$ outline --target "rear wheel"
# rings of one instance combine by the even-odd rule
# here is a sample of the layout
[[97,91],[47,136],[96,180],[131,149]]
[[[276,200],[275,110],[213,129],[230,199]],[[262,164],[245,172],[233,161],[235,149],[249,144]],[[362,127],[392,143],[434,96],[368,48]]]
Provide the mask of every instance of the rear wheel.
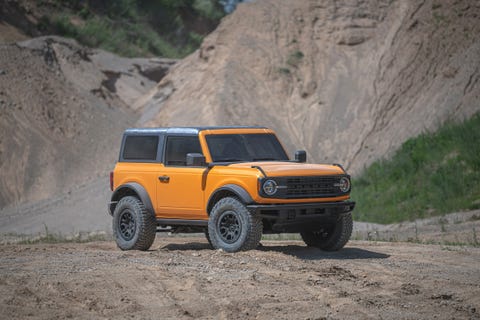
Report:
[[249,212],[245,205],[236,198],[227,197],[218,201],[213,208],[210,215],[208,226],[208,235],[212,246],[216,249],[222,249],[228,252],[234,252],[253,249],[257,247],[261,239],[263,227],[261,219]]
[[154,242],[156,231],[156,218],[149,212],[148,212],[143,204],[138,198],[132,196],[128,196],[121,199],[116,206],[113,216],[113,233],[118,247],[123,250],[131,250],[133,249],[147,251]]
[[330,225],[327,225],[320,229],[319,230],[302,232],[300,233],[303,240],[308,246],[316,247],[328,251],[335,251],[339,250],[344,247],[349,240],[352,232],[353,226],[353,222],[351,213],[339,216],[336,222]]

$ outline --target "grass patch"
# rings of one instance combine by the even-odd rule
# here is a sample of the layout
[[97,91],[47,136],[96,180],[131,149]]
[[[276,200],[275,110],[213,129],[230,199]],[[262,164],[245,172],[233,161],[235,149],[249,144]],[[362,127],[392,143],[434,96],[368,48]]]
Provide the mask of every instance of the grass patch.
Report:
[[431,217],[462,210],[477,209],[480,195],[480,113],[461,124],[447,123],[435,133],[426,133],[406,141],[390,160],[381,160],[374,163],[359,176],[353,180],[352,198],[357,201],[355,216],[357,220],[381,223],[385,224]]
[[49,231],[48,227],[44,224],[44,232],[40,234],[36,235],[26,235],[12,234],[4,235],[2,241],[3,244],[9,244],[13,243],[18,244],[39,244],[74,243],[83,243],[99,241],[109,241],[113,240],[113,236],[103,232],[80,232],[73,235],[64,235],[60,233],[53,233]]

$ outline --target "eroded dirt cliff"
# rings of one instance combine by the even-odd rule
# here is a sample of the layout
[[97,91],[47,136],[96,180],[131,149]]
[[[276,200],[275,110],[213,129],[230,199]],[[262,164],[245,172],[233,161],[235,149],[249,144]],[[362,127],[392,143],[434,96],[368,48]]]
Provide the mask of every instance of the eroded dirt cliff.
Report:
[[46,199],[77,187],[105,174],[112,168],[116,160],[120,138],[125,127],[134,125],[139,115],[130,107],[137,98],[143,95],[160,80],[174,61],[155,59],[125,59],[100,50],[89,49],[79,46],[76,42],[56,37],[43,37],[17,43],[0,45],[0,208],[22,202]]
[[357,173],[375,159],[388,156],[408,138],[427,130],[433,130],[446,121],[463,119],[480,110],[480,62],[480,4],[476,1],[398,1],[376,0],[341,1],[274,1],[265,0],[240,5],[234,13],[224,19],[216,31],[207,37],[200,49],[177,65],[139,105],[145,115],[138,124],[152,126],[193,125],[263,125],[275,128],[290,151],[303,148],[309,151],[311,161],[344,163],[353,174]]

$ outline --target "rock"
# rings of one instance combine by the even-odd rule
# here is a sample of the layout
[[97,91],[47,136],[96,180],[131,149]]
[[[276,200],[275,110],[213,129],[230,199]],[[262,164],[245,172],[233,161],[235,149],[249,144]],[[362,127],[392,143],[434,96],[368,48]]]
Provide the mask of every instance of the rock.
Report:
[[339,36],[339,38],[337,42],[338,45],[344,45],[353,46],[361,44],[365,42],[369,37],[363,33],[359,32],[355,33],[349,32],[350,33],[345,33]]

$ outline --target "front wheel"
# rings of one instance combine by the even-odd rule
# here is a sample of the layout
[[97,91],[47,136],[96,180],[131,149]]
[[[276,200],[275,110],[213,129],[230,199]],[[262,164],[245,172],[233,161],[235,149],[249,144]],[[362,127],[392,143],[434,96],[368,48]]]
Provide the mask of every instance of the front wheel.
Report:
[[148,250],[154,241],[156,233],[156,220],[154,216],[146,210],[145,205],[137,198],[132,196],[128,196],[121,199],[116,206],[113,216],[113,233],[118,247],[123,250],[130,250],[134,249],[143,251]]
[[301,232],[301,236],[304,242],[309,246],[316,247],[328,251],[337,251],[344,247],[349,240],[350,239],[353,227],[353,222],[351,213],[339,216],[336,222],[325,226],[318,230],[314,231],[309,231]]
[[233,252],[249,250],[253,249],[257,247],[261,239],[263,229],[263,225],[261,219],[249,212],[245,205],[236,198],[227,197],[218,201],[213,208],[211,212],[208,224],[208,233],[212,246],[216,249],[222,249],[227,252]]

